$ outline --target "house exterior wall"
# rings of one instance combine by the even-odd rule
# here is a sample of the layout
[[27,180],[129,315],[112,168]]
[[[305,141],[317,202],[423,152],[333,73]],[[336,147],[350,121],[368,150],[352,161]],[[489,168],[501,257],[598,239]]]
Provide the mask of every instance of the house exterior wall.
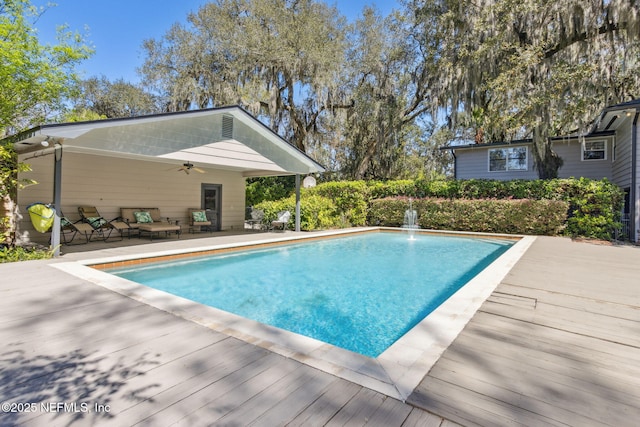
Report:
[[[632,149],[631,152],[635,151],[635,157],[630,175],[635,174],[635,199],[630,202],[635,204],[635,217],[631,218],[631,224],[632,240],[635,242],[640,242],[640,126],[629,126],[631,132],[635,132],[635,150]],[[633,140],[630,145],[633,147]],[[636,113],[637,116],[640,113]]]
[[[97,207],[102,216],[109,220],[119,216],[121,207],[158,207],[163,216],[188,224],[188,208],[201,206],[201,183],[220,184],[222,188],[222,199],[221,226],[222,230],[239,229],[244,227],[245,178],[238,172],[209,169],[203,174],[193,171],[188,175],[176,169],[180,165],[83,154],[64,152],[62,160],[62,187],[61,212],[72,221],[79,219],[77,207],[84,205]],[[29,204],[36,202],[50,203],[53,199],[53,179],[54,159],[52,155],[25,160],[34,171],[21,174],[20,178],[35,179],[39,183],[20,190],[18,196],[18,238],[22,241],[46,243],[51,235],[38,233],[33,229],[26,209]]]
[[631,184],[632,162],[632,147],[631,138],[632,125],[631,121],[625,118],[625,122],[620,125],[616,130],[615,151],[615,160],[612,166],[612,176],[611,181],[624,189],[629,188]]
[[563,141],[554,141],[552,148],[563,161],[563,165],[559,168],[558,173],[559,178],[583,177],[593,179],[601,179],[606,178],[612,181],[613,177],[612,163],[613,165],[613,146],[615,141],[613,137],[594,138],[593,141],[599,141],[604,140],[606,144],[606,159],[602,160],[582,160],[582,141],[574,139]]
[[[533,164],[533,155],[531,151],[531,147],[528,147],[527,166],[527,171],[503,171],[493,172],[489,171],[489,149],[494,147],[485,147],[459,149],[455,151],[456,159],[456,179],[484,179],[507,180],[522,179],[529,180],[539,178]],[[515,145],[501,146],[500,148],[523,146],[514,144]]]

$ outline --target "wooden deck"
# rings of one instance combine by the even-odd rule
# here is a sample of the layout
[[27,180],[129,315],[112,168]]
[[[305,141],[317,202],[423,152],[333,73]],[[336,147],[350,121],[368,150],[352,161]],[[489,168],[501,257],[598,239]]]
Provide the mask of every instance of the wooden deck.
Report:
[[[504,280],[405,403],[285,357],[122,296],[51,267],[52,260],[0,265],[0,402],[15,403],[20,412],[0,412],[0,425],[146,425],[259,425],[369,425],[392,426],[510,425],[635,426],[640,418],[640,248],[599,246],[556,238],[539,238]],[[106,256],[143,248],[108,248]],[[153,247],[174,246],[175,242],[158,242]],[[81,252],[66,255],[67,260],[82,257]]]
[[190,322],[83,281],[49,266],[50,262],[31,261],[0,265],[0,402],[14,403],[0,411],[0,426],[109,425],[119,426],[138,425],[148,426],[171,425],[197,426],[214,424],[243,426],[318,425],[441,426],[454,425],[437,416],[298,362]]
[[624,247],[608,247],[554,238],[538,238],[528,252],[511,271],[410,397],[409,402],[464,425],[500,426],[637,426],[640,419],[640,248]]

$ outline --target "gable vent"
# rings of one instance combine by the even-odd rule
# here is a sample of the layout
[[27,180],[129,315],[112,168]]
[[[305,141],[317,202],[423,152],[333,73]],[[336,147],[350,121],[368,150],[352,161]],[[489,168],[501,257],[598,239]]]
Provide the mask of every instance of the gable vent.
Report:
[[231,116],[222,116],[222,137],[228,139],[233,139],[233,117]]

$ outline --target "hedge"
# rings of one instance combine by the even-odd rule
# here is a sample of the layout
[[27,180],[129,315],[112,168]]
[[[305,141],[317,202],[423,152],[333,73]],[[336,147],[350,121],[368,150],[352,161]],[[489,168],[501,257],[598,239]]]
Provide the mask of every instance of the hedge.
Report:
[[[564,234],[568,235],[611,240],[621,225],[619,221],[624,197],[624,193],[619,187],[607,180],[593,180],[585,178],[571,179],[501,181],[495,180],[450,180],[442,181],[416,180],[413,187],[405,181],[376,182],[369,185],[375,189],[375,195],[380,198],[402,195],[420,198],[474,199],[520,199],[565,201],[569,203],[569,214]],[[408,194],[398,194],[398,186],[408,189]]]
[[[384,199],[392,197],[413,197],[417,199],[475,200],[480,203],[468,205],[458,205],[458,209],[465,209],[471,218],[486,217],[490,228],[497,227],[496,222],[491,220],[486,212],[475,212],[475,209],[496,209],[493,202],[484,205],[483,200],[528,200],[520,205],[524,209],[533,209],[533,215],[546,204],[536,204],[531,201],[560,201],[568,203],[566,222],[562,233],[566,235],[605,239],[612,239],[616,230],[620,227],[619,216],[624,198],[623,190],[606,180],[579,179],[573,179],[496,181],[498,180],[444,180],[432,181],[423,179],[415,180],[377,181],[344,181],[323,183],[311,189],[303,189],[301,201],[303,205],[302,221],[304,230],[353,226],[376,225],[370,220],[379,216],[371,212],[377,199]],[[256,206],[275,215],[278,210],[287,209],[293,213],[295,209],[295,197],[289,197],[283,201],[262,203]],[[439,228],[452,229],[465,226],[466,222],[477,222],[477,220],[460,218],[455,224],[442,224]],[[396,212],[401,220],[406,207]],[[549,209],[554,210],[555,203],[547,203]],[[502,223],[501,229],[513,228]],[[511,216],[516,217],[513,203]],[[308,202],[304,201],[313,197],[321,197]],[[272,203],[278,203],[278,208],[272,208]],[[536,224],[532,229],[540,228]]]
[[[564,229],[567,218],[569,203],[564,201],[519,199],[502,200],[494,199],[473,200],[465,199],[458,200],[426,198],[413,200],[411,205],[418,213],[418,223],[422,229],[431,229],[497,233],[518,234],[557,235]],[[373,200],[369,212],[369,224],[398,227],[403,224],[404,214],[409,205],[407,198],[398,197]]]

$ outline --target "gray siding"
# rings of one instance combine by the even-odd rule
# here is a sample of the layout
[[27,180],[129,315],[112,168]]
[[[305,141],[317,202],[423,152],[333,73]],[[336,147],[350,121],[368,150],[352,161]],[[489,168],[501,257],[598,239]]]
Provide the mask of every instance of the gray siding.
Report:
[[[188,208],[201,206],[201,183],[222,184],[222,199],[221,226],[223,230],[244,228],[245,178],[238,172],[205,168],[205,174],[193,173],[187,175],[176,170],[181,162],[167,163],[152,162],[64,152],[63,158],[61,210],[63,214],[73,221],[79,218],[77,206],[95,206],[104,217],[109,220],[119,216],[121,207],[159,207],[163,216],[181,220],[182,224],[188,224]],[[30,204],[36,202],[51,203],[53,198],[53,155],[25,160],[32,166],[33,171],[21,174],[20,178],[32,178],[39,183],[25,188],[18,193],[18,208],[22,217],[18,224],[20,240],[46,243],[50,233],[40,234],[33,229],[26,208]]]
[[558,170],[558,178],[583,177],[593,179],[599,179],[606,178],[612,180],[613,174],[612,169],[613,147],[614,139],[610,137],[608,138],[601,138],[593,139],[593,141],[606,140],[606,159],[602,160],[582,160],[582,143],[578,140],[555,141],[553,144],[553,150],[563,159],[563,166]]
[[[484,147],[459,149],[455,151],[456,159],[456,179],[488,179],[503,180],[526,179],[524,180],[538,179],[537,173],[533,165],[533,157],[530,146],[528,146],[528,166],[526,171],[511,171],[489,172],[489,149],[494,147]],[[513,147],[520,146],[514,144]]]
[[625,117],[624,122],[616,129],[616,158],[613,163],[612,172],[612,182],[613,182],[622,188],[629,188],[631,184],[632,161],[631,156],[631,139],[632,121]]
[[[635,235],[633,241],[640,242],[640,146],[636,147],[636,151],[635,166],[630,174],[635,172],[636,176],[636,186],[635,201],[631,202],[635,204],[635,219],[632,219],[632,227],[634,227],[635,222],[635,228],[632,228],[632,234]],[[640,144],[640,127],[635,129],[638,143]]]

